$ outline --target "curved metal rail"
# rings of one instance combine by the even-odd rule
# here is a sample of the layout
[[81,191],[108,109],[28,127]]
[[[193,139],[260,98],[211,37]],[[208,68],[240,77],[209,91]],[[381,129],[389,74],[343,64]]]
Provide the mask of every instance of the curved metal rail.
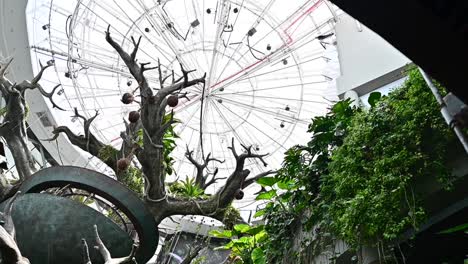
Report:
[[140,247],[137,254],[137,259],[139,263],[146,263],[155,253],[158,242],[159,236],[156,223],[153,217],[142,201],[138,197],[136,194],[120,183],[105,175],[88,169],[71,166],[58,166],[40,170],[22,184],[20,191],[24,193],[38,193],[46,189],[54,187],[62,187],[67,186],[84,190],[94,193],[107,200],[119,208],[132,222],[139,237],[140,243]]

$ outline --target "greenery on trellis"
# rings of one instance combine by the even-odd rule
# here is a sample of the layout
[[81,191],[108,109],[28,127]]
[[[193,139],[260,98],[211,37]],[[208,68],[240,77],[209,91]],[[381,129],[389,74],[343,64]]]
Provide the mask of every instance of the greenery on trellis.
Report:
[[356,249],[365,245],[382,247],[391,243],[405,230],[410,227],[417,227],[424,218],[425,214],[415,193],[415,181],[424,178],[435,177],[449,189],[451,179],[450,170],[446,167],[448,146],[453,140],[453,136],[440,114],[439,107],[429,89],[417,69],[408,70],[408,80],[399,88],[383,97],[378,93],[374,93],[369,97],[370,109],[364,110],[353,108],[349,100],[337,102],[325,116],[313,118],[308,132],[312,133],[312,139],[307,144],[293,147],[286,152],[282,167],[274,177],[266,177],[257,182],[267,189],[256,198],[270,201],[263,210],[257,212],[256,217],[262,216],[265,221],[264,229],[269,238],[258,246],[270,263],[284,263],[284,259],[299,261],[303,250],[310,246],[311,238],[306,236],[300,244],[302,248],[293,247],[294,238],[291,234],[299,229],[317,236],[326,233],[343,240]]

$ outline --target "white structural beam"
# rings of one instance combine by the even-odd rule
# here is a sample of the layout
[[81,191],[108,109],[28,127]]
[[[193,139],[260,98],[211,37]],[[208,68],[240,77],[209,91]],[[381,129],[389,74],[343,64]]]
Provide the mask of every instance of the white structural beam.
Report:
[[[10,67],[9,78],[13,81],[31,80],[33,76],[33,72],[29,47],[26,20],[26,12],[27,0],[0,0],[0,58],[4,58],[14,57],[13,65]],[[39,139],[51,138],[53,126],[57,124],[46,102],[37,90],[33,90],[26,93],[26,99],[30,109],[30,113],[28,117],[28,123],[31,129]],[[71,165],[83,167],[91,167],[92,165],[88,162],[88,158],[84,157],[82,153],[75,148],[62,134],[58,139],[58,143],[54,142],[42,142],[44,147],[52,156],[56,160],[64,165]],[[41,120],[41,117],[48,120],[51,126],[45,126]]]

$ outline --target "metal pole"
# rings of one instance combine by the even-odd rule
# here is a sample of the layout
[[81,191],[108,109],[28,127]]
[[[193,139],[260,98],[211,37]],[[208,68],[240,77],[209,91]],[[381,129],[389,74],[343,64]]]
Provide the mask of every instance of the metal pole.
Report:
[[445,103],[437,88],[436,88],[428,74],[422,69],[419,66],[419,70],[430,89],[437,101],[441,108],[441,111],[442,115],[449,126],[453,125],[453,129],[460,142],[464,148],[466,153],[468,154],[468,142],[463,133],[461,129],[457,124],[452,122],[453,118],[449,112]]

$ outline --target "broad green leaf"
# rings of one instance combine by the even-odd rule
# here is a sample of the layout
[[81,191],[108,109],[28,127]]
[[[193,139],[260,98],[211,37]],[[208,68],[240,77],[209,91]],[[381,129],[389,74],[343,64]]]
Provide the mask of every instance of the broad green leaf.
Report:
[[459,225],[445,230],[438,233],[439,234],[449,234],[461,231],[468,231],[468,223],[464,223],[466,224]]
[[223,246],[220,246],[213,249],[216,250],[218,251],[219,250],[229,250],[231,247],[227,245]]
[[242,247],[240,246],[249,245],[252,243],[252,237],[241,237],[241,238],[233,240],[232,239],[233,246]]
[[293,194],[293,192],[287,192],[285,193],[280,196],[281,202],[286,203],[288,203],[290,200]]
[[245,233],[251,229],[251,227],[249,225],[245,224],[239,224],[234,226],[234,230],[235,230],[241,233]]
[[258,233],[259,234],[254,235],[255,241],[258,243],[260,243],[268,239],[268,235],[264,229],[262,230]]
[[254,217],[258,217],[262,216],[267,212],[263,209],[259,210],[254,214]]
[[368,99],[368,103],[372,106],[370,107],[375,107],[375,106],[377,103],[381,98],[382,97],[380,92],[372,92],[369,97]]
[[343,114],[349,107],[351,103],[351,100],[349,99],[346,100],[337,102],[332,108],[332,112],[336,114]]
[[266,262],[266,258],[264,253],[262,249],[260,248],[256,248],[252,251],[251,256],[251,257],[253,264],[265,264]]
[[250,235],[255,235],[259,233],[264,230],[264,225],[260,225],[258,226],[252,227],[244,233],[246,233]]
[[274,185],[274,184],[279,180],[274,177],[264,177],[259,179],[258,178],[257,183],[265,187],[267,186],[270,187]]
[[210,235],[218,238],[231,238],[233,236],[232,231],[228,230],[218,231],[220,230],[213,230],[209,232]]
[[271,191],[264,192],[260,194],[256,197],[256,200],[269,200],[273,198],[276,194],[276,190],[269,190]]
[[283,190],[291,190],[295,188],[296,186],[295,187],[295,182],[292,180],[285,182],[283,181],[277,182],[278,189],[279,188]]

